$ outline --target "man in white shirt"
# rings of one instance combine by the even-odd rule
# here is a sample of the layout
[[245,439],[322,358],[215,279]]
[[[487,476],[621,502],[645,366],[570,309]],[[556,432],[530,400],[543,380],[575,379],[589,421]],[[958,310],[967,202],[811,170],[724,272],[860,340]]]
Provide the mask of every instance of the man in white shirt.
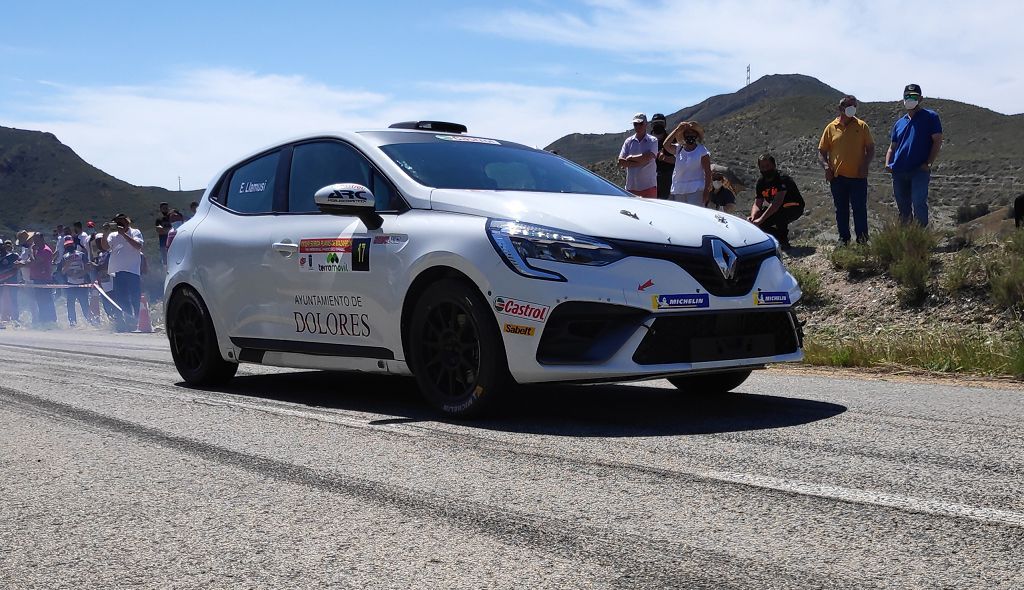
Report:
[[122,212],[114,217],[112,226],[103,239],[110,252],[108,263],[108,272],[113,278],[114,299],[123,310],[118,325],[118,331],[132,331],[137,325],[137,319],[140,308],[142,252],[144,241],[141,231],[131,226],[131,220]]
[[618,165],[626,169],[626,190],[638,196],[649,198],[657,198],[656,159],[659,150],[657,137],[647,134],[647,116],[643,113],[637,113],[632,120],[635,134],[626,138],[619,155]]

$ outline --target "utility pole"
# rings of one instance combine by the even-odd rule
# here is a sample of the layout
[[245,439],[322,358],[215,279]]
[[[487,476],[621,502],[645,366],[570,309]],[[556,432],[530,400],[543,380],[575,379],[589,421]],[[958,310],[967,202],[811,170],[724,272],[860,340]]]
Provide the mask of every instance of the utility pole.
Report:
[[748,64],[746,68],[746,86],[749,86],[750,82],[750,65]]

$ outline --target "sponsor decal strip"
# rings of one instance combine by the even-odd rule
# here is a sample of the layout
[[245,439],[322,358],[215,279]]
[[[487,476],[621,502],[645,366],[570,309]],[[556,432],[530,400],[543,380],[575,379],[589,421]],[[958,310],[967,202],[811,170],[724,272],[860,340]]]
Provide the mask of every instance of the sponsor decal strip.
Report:
[[507,297],[496,297],[494,300],[494,307],[497,312],[507,315],[540,322],[543,323],[546,319],[550,309],[548,306]]
[[704,293],[694,293],[690,294],[661,294],[652,296],[652,309],[681,309],[708,308],[710,304],[710,299],[708,294]]
[[758,291],[754,295],[753,300],[754,306],[783,305],[790,305],[790,300],[788,292],[780,292]]
[[528,326],[506,323],[503,328],[505,333],[527,336],[534,336],[536,332],[536,328],[532,326]]

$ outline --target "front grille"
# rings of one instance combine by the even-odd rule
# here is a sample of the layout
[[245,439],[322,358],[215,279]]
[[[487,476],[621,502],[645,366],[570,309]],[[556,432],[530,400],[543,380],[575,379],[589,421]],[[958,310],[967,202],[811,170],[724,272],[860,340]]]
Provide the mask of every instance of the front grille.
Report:
[[643,365],[704,362],[750,358],[768,357],[796,352],[800,346],[795,313],[791,311],[746,311],[736,312],[695,313],[661,317],[657,318],[633,355],[634,362]]
[[776,256],[774,243],[770,240],[756,244],[732,249],[737,257],[735,273],[732,279],[726,279],[714,259],[711,242],[713,236],[704,236],[701,247],[689,247],[619,240],[608,240],[627,255],[666,260],[675,263],[689,274],[707,291],[713,295],[723,297],[743,296],[751,292],[764,261]]

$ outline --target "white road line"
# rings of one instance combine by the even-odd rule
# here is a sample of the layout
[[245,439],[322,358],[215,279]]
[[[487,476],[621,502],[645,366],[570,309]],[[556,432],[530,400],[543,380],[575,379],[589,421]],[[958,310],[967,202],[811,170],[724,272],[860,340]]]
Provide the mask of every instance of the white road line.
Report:
[[694,472],[697,475],[727,482],[809,496],[860,504],[865,504],[891,508],[905,511],[957,518],[965,518],[988,523],[1024,527],[1024,513],[990,508],[979,507],[948,501],[919,498],[884,492],[864,490],[824,484],[788,480],[761,475],[718,471]]
[[[713,480],[769,490],[852,503],[890,508],[903,511],[955,518],[963,518],[988,523],[1024,528],[1024,513],[890,493],[778,478],[756,474],[711,470],[700,470],[658,469],[667,473],[689,476],[699,479]],[[364,429],[380,430],[411,437],[429,436],[430,432],[415,424],[371,424],[364,419],[331,413],[327,414],[283,407],[269,407],[265,405],[223,400],[214,401],[194,398],[193,402],[214,406],[232,406],[261,412],[313,420]],[[604,464],[626,468],[646,466],[615,462],[608,462]]]

